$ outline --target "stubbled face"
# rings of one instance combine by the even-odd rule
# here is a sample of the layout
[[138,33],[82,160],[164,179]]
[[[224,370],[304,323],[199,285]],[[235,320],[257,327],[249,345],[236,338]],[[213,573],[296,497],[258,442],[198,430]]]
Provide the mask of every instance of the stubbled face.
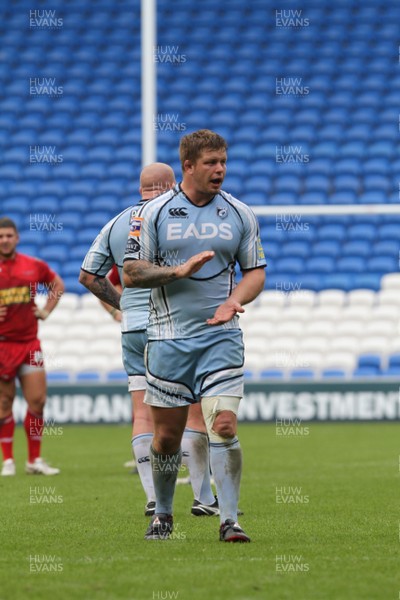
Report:
[[195,188],[195,192],[202,194],[212,196],[219,192],[223,183],[226,173],[226,167],[227,157],[226,150],[204,150],[195,163],[185,162],[185,171],[190,177],[191,183]]
[[0,258],[6,259],[12,257],[14,253],[19,240],[19,237],[16,231],[12,228],[0,228]]

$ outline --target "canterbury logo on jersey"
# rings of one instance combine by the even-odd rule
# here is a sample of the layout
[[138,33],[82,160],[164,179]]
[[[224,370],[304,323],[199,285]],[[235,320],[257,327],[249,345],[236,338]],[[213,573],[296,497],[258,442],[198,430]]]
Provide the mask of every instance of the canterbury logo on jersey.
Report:
[[188,215],[188,213],[187,208],[183,207],[177,207],[175,208],[170,208],[168,212],[171,217],[187,217]]
[[202,223],[199,230],[193,223],[184,228],[184,224],[180,223],[167,224],[167,240],[188,239],[186,238],[194,237],[197,239],[209,239],[219,237],[220,239],[229,240],[233,239],[233,235],[231,229],[231,225],[228,223],[224,223],[217,225],[213,223]]
[[8,305],[15,304],[28,303],[31,301],[30,288],[27,286],[22,286],[6,289],[0,290],[0,305]]

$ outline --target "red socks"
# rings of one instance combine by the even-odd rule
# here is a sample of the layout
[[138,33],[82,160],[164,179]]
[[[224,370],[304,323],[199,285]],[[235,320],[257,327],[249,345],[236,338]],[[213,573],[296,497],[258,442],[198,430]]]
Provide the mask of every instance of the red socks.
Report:
[[0,442],[3,455],[3,460],[12,459],[13,457],[13,440],[15,425],[14,416],[11,414],[3,420],[0,420]]
[[44,420],[42,415],[35,414],[28,409],[24,422],[24,428],[26,432],[28,445],[28,462],[32,463],[36,458],[40,457],[40,452],[42,435],[44,423]]

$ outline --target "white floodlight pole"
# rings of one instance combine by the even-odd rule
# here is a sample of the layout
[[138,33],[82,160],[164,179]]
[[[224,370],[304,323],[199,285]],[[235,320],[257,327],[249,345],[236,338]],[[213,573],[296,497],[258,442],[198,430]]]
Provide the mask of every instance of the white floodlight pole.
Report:
[[156,118],[157,104],[157,93],[156,64],[154,58],[156,43],[156,37],[157,9],[156,0],[141,0],[141,79],[142,133],[142,166],[156,161],[157,152],[156,137],[156,133],[153,120]]

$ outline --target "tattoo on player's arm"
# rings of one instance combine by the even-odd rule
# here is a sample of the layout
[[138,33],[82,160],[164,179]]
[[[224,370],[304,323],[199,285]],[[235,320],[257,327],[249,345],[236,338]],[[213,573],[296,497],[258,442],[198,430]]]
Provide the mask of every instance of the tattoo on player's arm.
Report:
[[120,309],[120,295],[118,292],[106,278],[102,277],[96,276],[93,280],[90,286],[90,291],[96,295],[99,299],[105,302],[118,310]]
[[124,282],[126,287],[145,288],[151,288],[164,286],[178,279],[175,267],[166,267],[158,266],[143,260],[130,260],[124,262]]

